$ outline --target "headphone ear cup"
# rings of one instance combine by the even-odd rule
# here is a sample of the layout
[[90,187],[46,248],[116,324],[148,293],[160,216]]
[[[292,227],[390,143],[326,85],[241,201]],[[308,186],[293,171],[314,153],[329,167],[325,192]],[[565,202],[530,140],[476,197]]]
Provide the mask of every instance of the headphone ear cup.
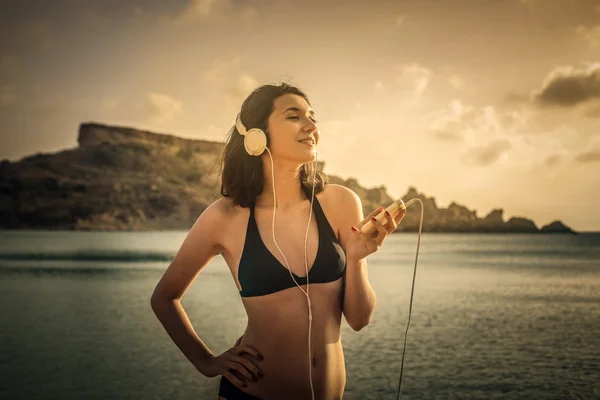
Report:
[[244,138],[244,145],[246,150],[250,155],[257,156],[261,155],[265,150],[267,142],[265,133],[262,130],[255,128],[248,130]]

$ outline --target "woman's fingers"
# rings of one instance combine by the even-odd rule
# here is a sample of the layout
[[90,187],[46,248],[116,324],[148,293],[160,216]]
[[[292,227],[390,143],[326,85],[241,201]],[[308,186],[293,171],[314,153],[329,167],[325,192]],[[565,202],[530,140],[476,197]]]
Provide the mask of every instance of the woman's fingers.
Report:
[[[243,356],[235,356],[232,360],[243,366],[247,371],[251,372],[254,376],[256,378],[262,377],[262,371],[252,362],[247,358]],[[250,379],[255,380],[252,376],[250,376]]]
[[406,213],[407,209],[405,208],[402,209],[402,210],[394,219],[397,224],[399,224],[404,217]]
[[232,384],[241,389],[247,387],[247,384],[238,378],[232,373],[228,371],[224,372],[223,371],[223,376],[229,380]]
[[253,356],[259,360],[264,360],[263,356],[257,349],[252,346],[248,344],[247,344],[242,347],[238,349],[238,354],[247,353]]
[[373,217],[371,219],[372,224],[376,227],[377,233],[374,232],[371,237],[373,239],[376,241],[379,246],[383,241],[388,233],[384,226]]
[[[251,381],[256,381],[257,378],[243,365],[242,364],[238,358],[233,359],[226,362],[226,367],[229,369],[235,370],[236,371],[244,377]],[[239,357],[242,358],[244,357]]]
[[363,243],[365,247],[365,251],[366,250],[370,252],[376,251],[380,244],[378,240],[376,239],[379,235],[379,231],[372,232],[370,235],[363,232],[359,230],[358,230],[354,232],[360,239]]
[[384,207],[379,207],[370,213],[365,219],[365,220],[369,220],[372,217],[377,216],[380,212],[384,210]]
[[[368,221],[372,221],[372,217],[375,217],[380,213],[386,209],[383,207],[379,207],[373,211],[358,224],[355,226],[359,229],[363,229],[362,228]],[[402,220],[406,213],[406,208],[403,208],[395,217],[391,218],[395,221],[395,225],[399,224],[401,220]],[[392,232],[393,230],[389,231]],[[384,214],[385,216],[385,211]],[[387,219],[387,214],[386,217]],[[388,221],[389,223],[389,218]]]
[[359,230],[369,221],[371,220],[371,217],[373,217],[377,216],[380,212],[384,210],[384,208],[383,207],[379,207],[372,212],[360,222],[356,226]]
[[389,212],[385,211],[384,214],[386,219],[388,223],[387,223],[385,228],[387,232],[387,233],[391,233],[397,229],[397,224],[396,222]]

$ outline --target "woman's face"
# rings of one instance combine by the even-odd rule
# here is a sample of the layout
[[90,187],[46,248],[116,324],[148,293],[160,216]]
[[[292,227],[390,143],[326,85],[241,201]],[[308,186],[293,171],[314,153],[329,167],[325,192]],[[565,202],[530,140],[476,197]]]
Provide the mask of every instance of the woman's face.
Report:
[[[269,117],[267,129],[270,141],[270,152],[279,159],[286,159],[290,161],[296,161],[299,165],[316,160],[316,151],[320,136],[314,113],[310,106],[303,97],[293,94],[286,94],[274,100],[274,110]],[[303,143],[299,141],[307,139],[313,143]]]

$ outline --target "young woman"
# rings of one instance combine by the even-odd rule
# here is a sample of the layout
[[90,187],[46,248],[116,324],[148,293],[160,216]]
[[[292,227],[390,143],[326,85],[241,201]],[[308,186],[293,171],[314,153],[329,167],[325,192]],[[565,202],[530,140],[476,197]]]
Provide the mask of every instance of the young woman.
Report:
[[[346,380],[345,367],[340,331],[342,314],[356,332],[368,325],[375,307],[376,296],[368,280],[366,256],[376,252],[404,216],[404,211],[394,218],[386,214],[387,224],[383,225],[371,218],[382,212],[383,206],[363,219],[361,200],[354,192],[341,185],[328,184],[326,175],[316,169],[317,149],[321,136],[308,97],[299,89],[288,84],[260,86],[244,101],[223,153],[221,198],[209,206],[199,217],[154,291],[151,302],[153,310],[172,339],[199,372],[208,377],[220,376],[219,399],[342,399]],[[181,299],[199,272],[217,255],[224,257],[239,292],[248,317],[248,325],[241,338],[228,350],[215,356],[196,334],[181,305]],[[252,129],[261,129],[266,140],[266,149],[253,153],[258,132]],[[359,229],[370,220],[378,230],[367,236]]]

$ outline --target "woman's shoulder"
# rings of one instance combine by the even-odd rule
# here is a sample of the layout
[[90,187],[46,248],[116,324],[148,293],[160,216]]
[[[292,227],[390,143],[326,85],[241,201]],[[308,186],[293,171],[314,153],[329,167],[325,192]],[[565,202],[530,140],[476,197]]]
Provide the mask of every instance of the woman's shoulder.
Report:
[[233,202],[233,199],[230,197],[221,197],[206,208],[206,211],[209,211],[213,213],[218,217],[224,220],[224,222],[230,221],[235,218],[242,214],[247,214],[249,209],[241,207]]
[[361,206],[361,201],[359,196],[351,189],[345,186],[337,184],[328,183],[324,186],[319,199],[321,203],[326,202],[327,204],[334,205],[336,209],[351,207]]
[[207,214],[208,219],[216,223],[216,228],[221,232],[225,232],[229,230],[231,226],[236,224],[242,215],[248,215],[248,209],[240,207],[239,205],[234,204],[233,200],[229,197],[221,197],[209,205],[202,214]]
[[359,196],[351,189],[342,185],[327,183],[320,194],[319,201],[325,213],[333,224],[340,227],[356,223],[357,218],[360,222],[362,213],[362,204]]
[[198,219],[196,225],[202,226],[202,230],[206,235],[210,235],[211,240],[214,241],[216,246],[221,249],[225,248],[229,238],[231,239],[232,233],[240,229],[240,227],[246,223],[248,216],[248,209],[235,205],[231,198],[225,197],[221,197],[207,206]]
[[348,231],[351,225],[355,225],[362,220],[362,204],[359,196],[351,189],[342,185],[327,183],[322,192],[322,197],[319,198],[320,203],[343,248],[345,249],[348,236]]

